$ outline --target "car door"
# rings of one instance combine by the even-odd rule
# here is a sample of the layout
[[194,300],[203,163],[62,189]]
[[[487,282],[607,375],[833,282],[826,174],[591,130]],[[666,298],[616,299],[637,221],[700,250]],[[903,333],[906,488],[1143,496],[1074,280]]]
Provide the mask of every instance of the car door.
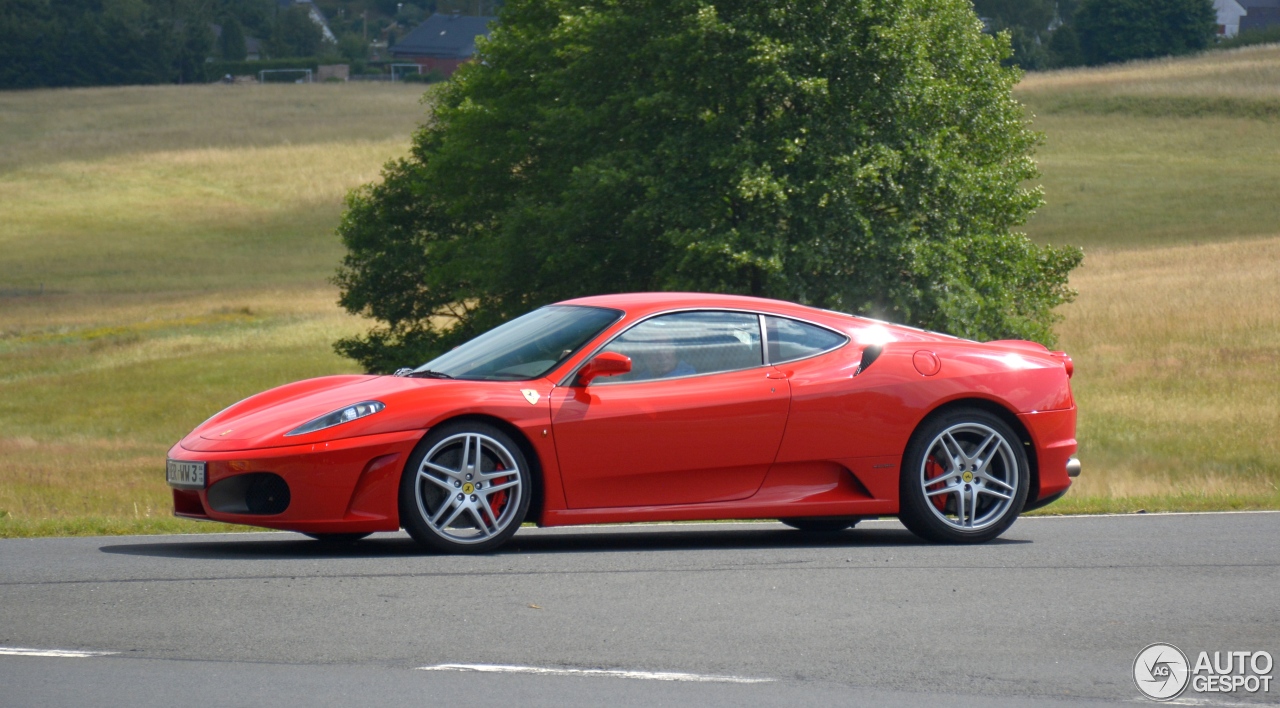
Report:
[[759,316],[750,313],[715,311],[669,313],[648,319],[626,330],[604,349],[631,357],[633,370],[627,375],[597,379],[589,385],[557,388],[552,395],[552,423],[563,485],[570,509],[686,504],[728,501],[748,497],[758,489],[780,446],[788,413],[789,383],[774,369],[763,364]]

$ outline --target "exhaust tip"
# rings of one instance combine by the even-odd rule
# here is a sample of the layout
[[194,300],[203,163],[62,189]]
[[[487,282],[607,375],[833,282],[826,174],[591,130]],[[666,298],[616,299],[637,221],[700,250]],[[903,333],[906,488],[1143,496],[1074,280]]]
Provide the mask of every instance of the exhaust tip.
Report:
[[1079,459],[1075,457],[1071,457],[1067,462],[1066,469],[1069,477],[1074,478],[1079,476],[1081,472],[1081,463]]

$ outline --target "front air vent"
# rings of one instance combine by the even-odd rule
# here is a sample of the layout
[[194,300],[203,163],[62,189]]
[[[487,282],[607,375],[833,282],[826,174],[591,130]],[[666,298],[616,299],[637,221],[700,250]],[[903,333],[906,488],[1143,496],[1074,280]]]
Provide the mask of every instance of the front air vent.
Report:
[[233,476],[219,481],[209,488],[208,495],[209,506],[216,512],[252,515],[277,515],[283,513],[289,506],[291,497],[288,485],[282,477],[273,473],[259,472]]

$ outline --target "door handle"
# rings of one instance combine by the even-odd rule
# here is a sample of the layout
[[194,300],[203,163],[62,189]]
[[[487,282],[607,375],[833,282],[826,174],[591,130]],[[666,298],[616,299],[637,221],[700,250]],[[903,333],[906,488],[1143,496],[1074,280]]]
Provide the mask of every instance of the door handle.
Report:
[[787,375],[785,373],[778,371],[771,371],[766,373],[766,378],[769,379],[779,380],[783,380],[787,379]]

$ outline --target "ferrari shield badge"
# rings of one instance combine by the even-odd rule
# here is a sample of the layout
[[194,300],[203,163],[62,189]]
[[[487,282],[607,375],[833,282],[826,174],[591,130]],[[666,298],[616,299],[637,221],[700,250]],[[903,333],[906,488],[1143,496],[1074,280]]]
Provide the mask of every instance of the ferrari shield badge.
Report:
[[536,390],[530,389],[522,389],[522,393],[531,405],[536,405],[540,398],[540,394]]

